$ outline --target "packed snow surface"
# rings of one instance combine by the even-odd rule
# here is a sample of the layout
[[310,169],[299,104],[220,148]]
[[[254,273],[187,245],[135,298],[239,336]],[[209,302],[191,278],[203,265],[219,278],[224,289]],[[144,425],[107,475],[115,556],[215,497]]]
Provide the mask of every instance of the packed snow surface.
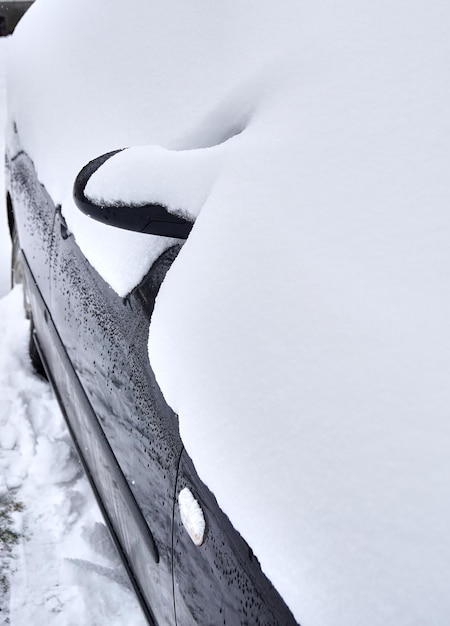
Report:
[[303,626],[448,624],[450,609],[449,388],[450,162],[450,5],[444,0],[381,0],[374,2],[320,0],[311,4],[295,0],[212,3],[205,0],[113,3],[109,0],[40,0],[30,11],[13,37],[10,105],[23,145],[35,162],[39,178],[62,207],[68,223],[88,259],[121,296],[136,285],[164,244],[153,237],[121,232],[90,221],[74,209],[70,193],[76,172],[90,159],[115,148],[140,146],[113,158],[91,184],[94,197],[141,202],[145,196],[198,217],[189,238],[162,285],[150,328],[149,356],[167,401],[179,413],[182,438],[199,472]]

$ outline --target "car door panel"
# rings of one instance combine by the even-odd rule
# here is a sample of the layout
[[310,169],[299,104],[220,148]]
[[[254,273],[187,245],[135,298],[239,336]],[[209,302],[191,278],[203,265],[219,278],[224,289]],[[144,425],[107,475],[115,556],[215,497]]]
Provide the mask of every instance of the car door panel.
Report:
[[[103,281],[81,253],[59,210],[55,220],[55,241],[52,258],[52,312],[68,355],[99,424],[154,539],[158,560],[147,559],[134,550],[129,556],[135,568],[141,568],[142,590],[158,621],[169,624],[173,622],[171,543],[171,532],[176,471],[181,449],[177,419],[165,402],[156,382],[148,360],[147,347],[149,323],[155,297],[165,273],[177,254],[178,249],[170,249],[156,262],[140,286],[125,298],[121,298]],[[117,509],[112,515],[119,518],[123,513]]]
[[[104,517],[118,548],[149,622],[154,623],[149,603],[149,593],[144,593],[143,588],[155,589],[155,581],[151,578],[151,584],[144,585],[145,580],[148,584],[149,568],[140,567],[142,563],[157,563],[159,558],[154,539],[147,525],[109,445],[101,429],[95,414],[74,370],[27,262],[23,254],[23,264],[30,302],[33,313],[36,335],[35,340],[47,374],[67,423]],[[135,554],[140,554],[140,559],[134,559]]]

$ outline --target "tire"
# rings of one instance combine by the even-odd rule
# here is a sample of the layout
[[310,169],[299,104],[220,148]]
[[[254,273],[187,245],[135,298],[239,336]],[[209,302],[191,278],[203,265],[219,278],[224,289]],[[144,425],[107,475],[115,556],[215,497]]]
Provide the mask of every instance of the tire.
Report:
[[20,252],[20,245],[17,230],[13,225],[12,239],[11,274],[11,287],[13,288],[18,285],[22,285],[23,293],[23,303],[25,315],[30,322],[30,330],[28,346],[28,351],[32,367],[35,373],[43,378],[47,379],[46,373],[35,342],[35,332],[31,309],[27,293],[22,262]]

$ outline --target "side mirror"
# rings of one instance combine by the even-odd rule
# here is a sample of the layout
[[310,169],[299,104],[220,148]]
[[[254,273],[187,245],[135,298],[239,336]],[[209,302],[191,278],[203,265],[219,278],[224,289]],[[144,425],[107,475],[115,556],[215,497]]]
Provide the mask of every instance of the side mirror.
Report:
[[98,157],[84,166],[77,176],[74,184],[73,195],[76,206],[85,214],[92,218],[105,224],[132,231],[174,238],[186,239],[192,229],[193,223],[168,211],[163,205],[157,204],[132,205],[116,203],[112,204],[97,204],[85,195],[85,188],[92,175],[109,159],[122,150],[115,150]]

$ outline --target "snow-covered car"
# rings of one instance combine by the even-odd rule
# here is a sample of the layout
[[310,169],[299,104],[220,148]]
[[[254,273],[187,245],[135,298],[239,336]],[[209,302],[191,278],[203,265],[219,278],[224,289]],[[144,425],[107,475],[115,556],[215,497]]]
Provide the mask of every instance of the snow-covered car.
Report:
[[6,174],[9,225],[13,241],[13,277],[25,283],[25,304],[32,322],[31,356],[51,381],[106,518],[151,624],[266,624],[315,626],[447,623],[450,612],[449,457],[449,212],[449,4],[393,0],[301,3],[296,0],[212,3],[208,1],[36,0],[10,40]]

